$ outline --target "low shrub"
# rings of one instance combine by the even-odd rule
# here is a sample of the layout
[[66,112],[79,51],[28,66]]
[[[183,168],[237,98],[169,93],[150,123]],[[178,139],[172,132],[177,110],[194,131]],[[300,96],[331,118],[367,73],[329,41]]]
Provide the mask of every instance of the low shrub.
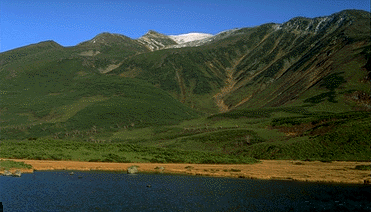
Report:
[[10,160],[0,160],[0,170],[10,170],[8,169],[16,168],[21,169],[19,168],[28,169],[32,169],[32,166],[28,164],[26,164],[23,162],[18,162]]
[[354,168],[357,170],[371,170],[371,165],[358,165]]
[[48,139],[39,139],[35,141],[28,141],[28,140],[16,142],[12,141],[2,141],[2,147],[0,150],[1,157],[10,158],[21,158],[43,160],[67,160],[105,162],[142,162],[165,163],[205,163],[214,164],[221,163],[225,164],[238,163],[255,163],[257,160],[247,157],[208,152],[184,150],[142,146],[130,144],[110,143],[94,143],[79,141],[50,140]]

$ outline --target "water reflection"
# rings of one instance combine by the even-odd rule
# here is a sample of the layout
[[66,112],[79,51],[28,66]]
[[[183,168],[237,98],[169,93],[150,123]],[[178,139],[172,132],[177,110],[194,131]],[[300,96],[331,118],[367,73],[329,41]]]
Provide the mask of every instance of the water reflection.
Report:
[[4,211],[312,211],[341,210],[371,211],[371,187],[360,185],[341,185],[306,183],[302,182],[274,181],[204,177],[194,176],[153,174],[138,174],[132,175],[116,172],[88,172],[74,171],[73,175],[66,171],[41,171],[30,174],[23,174],[21,178],[5,177],[0,177],[0,200],[4,206]]

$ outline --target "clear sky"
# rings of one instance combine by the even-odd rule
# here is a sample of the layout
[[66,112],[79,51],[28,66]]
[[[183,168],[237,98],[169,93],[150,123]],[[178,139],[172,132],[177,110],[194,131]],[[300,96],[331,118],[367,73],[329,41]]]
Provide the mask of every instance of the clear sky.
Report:
[[189,0],[185,1],[177,0],[91,0],[0,0],[0,52],[47,40],[53,40],[64,46],[72,46],[92,38],[102,32],[119,33],[135,39],[145,34],[149,29],[168,35],[174,35],[195,32],[215,34],[222,31],[235,28],[256,26],[266,23],[283,23],[298,15],[311,18],[321,16],[327,16],[345,9],[358,9],[370,11],[370,0]]

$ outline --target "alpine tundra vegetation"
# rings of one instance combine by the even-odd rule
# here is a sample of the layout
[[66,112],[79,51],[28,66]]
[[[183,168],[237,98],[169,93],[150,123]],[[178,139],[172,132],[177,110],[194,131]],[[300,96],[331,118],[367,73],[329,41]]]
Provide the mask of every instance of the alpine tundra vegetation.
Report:
[[169,36],[151,30],[140,38],[134,39],[118,34],[102,33],[91,39],[71,47],[64,47],[53,41],[46,41],[0,53],[0,100],[1,158],[14,158],[122,162],[236,163],[252,163],[260,159],[331,160],[369,161],[371,157],[371,64],[370,12],[358,10],[345,10],[328,16],[315,18],[296,17],[282,24],[269,23],[254,27],[232,29],[213,35],[202,33]]

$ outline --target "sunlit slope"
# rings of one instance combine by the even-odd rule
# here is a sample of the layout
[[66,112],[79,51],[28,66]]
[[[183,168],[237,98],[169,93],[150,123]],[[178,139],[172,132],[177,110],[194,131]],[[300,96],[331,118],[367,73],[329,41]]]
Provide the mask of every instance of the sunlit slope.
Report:
[[[53,41],[46,41],[11,50],[0,54],[0,75],[2,80],[9,81],[14,80],[23,74],[27,74],[30,72],[37,72],[42,69],[50,69],[48,70],[58,69],[60,65],[64,66],[64,71],[73,72],[78,72],[81,70],[89,70],[90,72],[103,73],[118,67],[122,60],[129,56],[149,51],[147,48],[138,42],[122,35],[119,35],[107,33],[101,33],[90,40],[71,47],[63,47],[60,45]],[[70,60],[76,61],[73,65],[69,65]]]
[[81,110],[67,121],[71,124],[71,128],[86,129],[90,128],[94,126],[99,127],[136,127],[159,125],[175,124],[182,120],[197,117],[197,114],[189,108],[185,106],[165,92],[151,85],[144,82],[130,79],[119,79],[111,76],[101,80],[90,89],[104,90],[97,95],[107,96],[111,95],[110,99],[98,102],[88,106]]
[[[370,12],[349,10],[324,17],[310,19],[301,17],[295,18],[283,24],[270,23],[255,27],[230,30],[209,38],[197,47],[188,47],[172,49],[150,48],[135,40],[119,35],[103,33],[74,47],[63,47],[51,41],[35,44],[0,54],[0,114],[1,140],[59,140],[134,144],[143,146],[173,148],[196,151],[209,151],[227,155],[249,156],[264,159],[368,160],[370,156],[370,81],[371,77],[370,28]],[[165,43],[166,35],[156,36]],[[23,157],[19,151],[16,157]],[[27,157],[36,158],[31,153]],[[153,161],[166,161],[158,158]]]
[[85,130],[98,127],[107,130],[120,126],[140,127],[142,126],[172,124],[197,116],[195,112],[185,106],[165,92],[144,81],[133,79],[119,78],[115,76],[103,75],[85,66],[81,66],[81,59],[76,58],[44,63],[37,68],[26,70],[9,79],[4,79],[0,85],[1,95],[0,107],[1,111],[1,135],[3,139],[48,136],[72,130]]
[[125,60],[119,68],[115,69],[111,73],[124,77],[144,79],[171,93],[182,102],[199,110],[211,113],[224,112],[240,108],[258,108],[310,104],[320,110],[326,107],[337,107],[344,111],[352,110],[361,104],[367,108],[364,104],[354,100],[362,98],[359,93],[365,93],[369,95],[370,89],[369,81],[370,69],[367,65],[370,57],[370,13],[363,11],[347,10],[325,17],[320,17],[311,19],[302,17],[294,18],[283,24],[266,24],[256,27],[231,30],[216,36],[206,44],[198,47],[162,50],[134,56]]
[[[242,105],[249,108],[253,107],[276,106],[305,103],[311,103],[315,104],[323,101],[330,104],[340,102],[346,105],[346,94],[352,95],[356,92],[369,92],[369,84],[365,80],[369,71],[365,68],[369,55],[370,42],[369,35],[369,19],[361,15],[369,17],[369,13],[359,13],[351,11],[345,11],[328,17],[316,20],[303,18],[296,18],[284,24],[281,29],[267,35],[262,41],[261,46],[248,54],[236,68],[236,81],[235,92],[226,95],[225,103],[230,107]],[[329,21],[326,25],[310,30],[311,22]],[[320,101],[314,101],[310,98],[323,99]],[[246,96],[242,98],[241,92]]]

